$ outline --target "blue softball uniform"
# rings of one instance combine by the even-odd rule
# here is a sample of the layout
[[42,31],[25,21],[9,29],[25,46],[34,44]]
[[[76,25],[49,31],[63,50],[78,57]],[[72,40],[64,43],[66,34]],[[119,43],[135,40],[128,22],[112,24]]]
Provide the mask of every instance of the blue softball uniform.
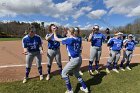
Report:
[[70,57],[71,56],[73,58],[79,57],[80,55],[80,47],[79,40],[76,38],[67,38],[63,40],[62,43],[62,44],[66,44],[68,53]]
[[135,44],[136,46],[137,42],[133,40],[129,41],[127,38],[125,41],[124,39],[124,44],[126,42],[125,48],[129,51],[133,51],[135,48]]
[[80,84],[81,84],[84,89],[87,89],[86,85],[79,73],[80,68],[82,63],[82,59],[80,55],[80,51],[81,47],[80,48],[81,44],[81,40],[80,39],[76,37],[71,37],[73,38],[64,38],[66,39],[62,40],[62,44],[66,44],[68,53],[69,53],[71,58],[70,60],[65,66],[62,71],[62,77],[65,81],[67,87],[70,92],[72,89],[70,81],[68,74],[69,74],[72,70],[75,76],[78,80]]
[[[59,42],[54,39],[54,34],[50,39],[49,41],[48,39],[48,48],[51,49],[58,49],[60,46],[60,42]],[[61,35],[57,35],[58,38],[62,38],[62,36]],[[47,34],[46,37],[50,36],[52,34]]]
[[123,44],[123,40],[115,38],[111,38],[108,42],[108,46],[110,46],[110,49],[114,51],[120,51],[122,48]]
[[82,49],[81,50],[82,44],[82,37],[78,36],[77,38],[76,36],[77,42],[77,48],[79,45],[80,52]]
[[100,33],[94,33],[91,40],[91,44],[92,46],[96,46],[101,47],[102,45],[103,40],[107,39],[106,38],[106,36],[104,34]]
[[27,48],[28,52],[33,52],[40,51],[39,47],[40,47],[41,44],[42,46],[42,40],[40,36],[38,35],[33,36],[32,39],[29,35],[25,35],[27,36],[24,36],[22,40],[22,44],[23,48]]

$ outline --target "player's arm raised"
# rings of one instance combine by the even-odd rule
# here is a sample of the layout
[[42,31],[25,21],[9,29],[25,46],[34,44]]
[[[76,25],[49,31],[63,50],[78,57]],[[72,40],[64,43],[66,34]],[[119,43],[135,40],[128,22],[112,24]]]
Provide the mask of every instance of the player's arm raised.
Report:
[[57,31],[53,31],[54,37],[55,40],[61,42],[66,38],[58,38],[56,32]]
[[50,40],[53,35],[53,33],[51,34],[50,35],[45,37],[45,38],[47,41]]

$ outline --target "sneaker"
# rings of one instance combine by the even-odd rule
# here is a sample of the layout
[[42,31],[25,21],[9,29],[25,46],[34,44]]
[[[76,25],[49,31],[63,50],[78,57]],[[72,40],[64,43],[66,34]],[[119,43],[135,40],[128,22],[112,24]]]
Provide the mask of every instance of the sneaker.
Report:
[[50,74],[48,74],[46,78],[46,80],[50,80]]
[[128,66],[127,65],[126,69],[131,70],[133,70]]
[[43,80],[43,75],[40,75],[40,80]]
[[110,73],[110,71],[107,67],[106,69],[106,72],[109,73]]
[[100,74],[100,71],[98,70],[96,70],[94,71],[98,74]]
[[80,90],[86,93],[88,93],[89,92],[87,88],[85,89],[82,87],[80,87]]
[[125,71],[121,66],[120,69],[120,70]]
[[26,83],[28,78],[24,77],[23,82],[24,83]]
[[93,76],[94,74],[92,70],[87,71],[89,72],[89,74]]
[[117,73],[118,73],[120,72],[116,69],[113,69],[111,70]]
[[84,75],[83,74],[80,70],[79,73],[80,75]]
[[74,93],[73,90],[69,91],[68,89],[65,93]]

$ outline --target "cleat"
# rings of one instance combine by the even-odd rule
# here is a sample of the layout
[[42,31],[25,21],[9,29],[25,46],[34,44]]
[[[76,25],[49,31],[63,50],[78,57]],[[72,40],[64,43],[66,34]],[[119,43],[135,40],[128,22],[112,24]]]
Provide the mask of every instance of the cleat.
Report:
[[106,72],[109,73],[110,73],[110,71],[107,67],[106,69]]
[[95,74],[91,71],[93,70],[90,70],[88,71],[91,76],[93,76]]
[[80,70],[79,73],[80,75],[84,75],[83,74]]
[[40,75],[40,80],[43,80],[43,75]]
[[121,66],[120,69],[121,71],[125,71]]
[[126,69],[131,70],[133,70],[128,66],[127,65]]
[[74,93],[73,90],[69,91],[68,89],[65,93]]
[[46,78],[46,80],[50,80],[50,74],[48,74]]
[[117,73],[118,73],[120,72],[116,69],[113,69],[111,70]]
[[100,71],[98,70],[96,70],[94,71],[98,74],[100,74]]
[[24,83],[26,83],[28,78],[24,77],[23,82]]
[[82,87],[80,87],[80,90],[86,93],[90,93],[89,92],[87,88],[85,89]]

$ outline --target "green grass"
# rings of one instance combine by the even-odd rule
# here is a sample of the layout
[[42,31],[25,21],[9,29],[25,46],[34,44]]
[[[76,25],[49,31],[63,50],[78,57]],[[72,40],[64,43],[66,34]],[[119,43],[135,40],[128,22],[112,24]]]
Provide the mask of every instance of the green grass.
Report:
[[[133,65],[134,66],[132,71],[127,71],[127,70],[124,72],[120,71],[120,73],[118,74],[114,72],[111,71],[111,74],[106,74],[104,70],[103,69],[100,75],[96,75],[93,77],[92,77],[87,73],[89,72],[84,72],[84,74],[83,78],[85,81],[88,87],[91,91],[91,93],[139,93],[140,89],[140,65],[135,64],[135,66]],[[61,80],[59,75],[55,76],[53,76],[50,81],[45,81],[47,80],[40,81],[38,80],[39,78],[30,79],[26,84],[22,84],[22,81],[20,81],[9,83],[0,83],[0,93],[64,93],[66,90],[65,84],[63,80],[62,79]],[[75,92],[76,93],[84,93],[79,90],[80,85],[75,77],[70,77],[73,89]]]
[[13,41],[22,40],[22,38],[0,38],[0,41]]
[[140,47],[140,44],[135,45],[138,47]]

